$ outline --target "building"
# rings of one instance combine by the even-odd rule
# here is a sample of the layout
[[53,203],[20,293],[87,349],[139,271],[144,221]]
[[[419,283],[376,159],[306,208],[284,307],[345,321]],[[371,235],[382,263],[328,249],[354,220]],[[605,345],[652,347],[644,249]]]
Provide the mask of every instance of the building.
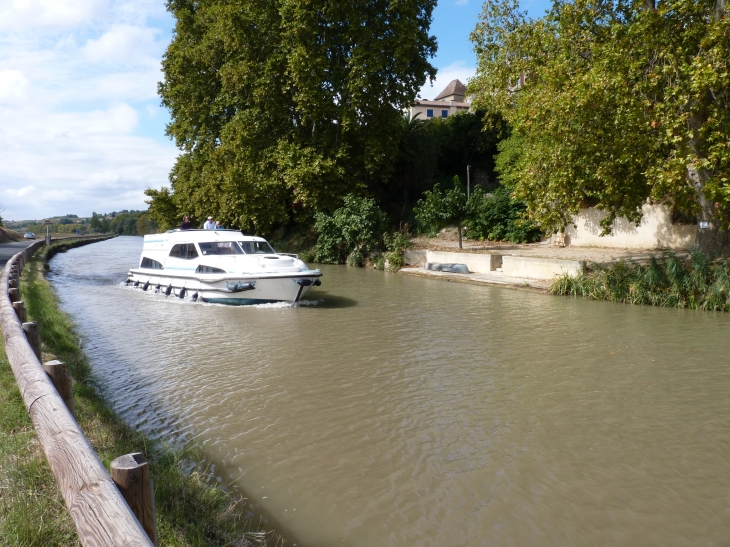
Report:
[[444,90],[433,100],[417,100],[414,105],[409,108],[409,113],[412,120],[417,114],[420,119],[425,120],[435,118],[446,118],[460,112],[466,112],[470,110],[471,101],[470,97],[466,97],[466,86],[457,79],[450,82]]

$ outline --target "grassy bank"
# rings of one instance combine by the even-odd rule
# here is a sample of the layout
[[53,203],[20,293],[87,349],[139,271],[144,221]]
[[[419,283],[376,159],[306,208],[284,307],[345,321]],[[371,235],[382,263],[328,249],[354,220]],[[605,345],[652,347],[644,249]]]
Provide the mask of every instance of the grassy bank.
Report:
[[658,256],[652,256],[646,264],[632,261],[621,261],[607,266],[593,265],[587,273],[576,277],[565,276],[556,280],[552,285],[549,292],[558,295],[574,295],[596,300],[605,300],[622,303],[723,311],[730,311],[730,264],[724,260],[711,261],[706,254],[696,250],[686,259],[679,258],[673,252],[665,252]]
[[[141,450],[149,461],[154,482],[159,544],[166,546],[243,546],[273,543],[271,534],[255,531],[246,516],[245,502],[209,481],[210,475],[203,464],[204,454],[194,446],[179,450],[167,449],[128,427],[107,407],[94,388],[89,364],[69,317],[60,311],[56,297],[43,275],[46,256],[51,256],[73,242],[64,242],[55,248],[48,248],[26,265],[21,280],[21,291],[30,319],[39,322],[45,360],[57,358],[67,363],[74,378],[74,393],[77,421],[107,469],[114,457]],[[35,435],[3,349],[0,358],[0,545],[25,546],[80,546],[75,530]]]

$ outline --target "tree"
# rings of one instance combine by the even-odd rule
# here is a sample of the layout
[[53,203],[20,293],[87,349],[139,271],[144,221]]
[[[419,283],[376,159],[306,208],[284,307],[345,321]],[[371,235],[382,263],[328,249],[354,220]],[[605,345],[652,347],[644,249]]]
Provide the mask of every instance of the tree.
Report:
[[427,59],[435,54],[436,41],[428,32],[436,0],[404,2],[389,0],[338,2],[331,0],[168,0],[168,10],[177,18],[173,39],[163,59],[164,79],[158,90],[173,119],[166,130],[182,151],[170,175],[171,190],[147,191],[151,211],[160,224],[171,223],[170,203],[174,204],[178,220],[183,212],[202,219],[211,214],[228,224],[264,231],[277,222],[286,221],[294,205],[312,210],[334,210],[348,193],[364,193],[378,186],[389,174],[397,147],[398,128],[402,110],[413,102],[421,85],[436,72]]
[[347,262],[357,266],[362,263],[364,251],[372,250],[380,240],[387,225],[387,217],[372,198],[363,198],[350,194],[344,198],[344,205],[330,214],[319,212],[315,215],[316,221],[315,228],[320,234],[317,242],[315,258],[317,262],[342,263],[349,255],[354,258]]
[[148,234],[152,234],[156,233],[158,227],[156,223],[152,220],[148,214],[144,213],[137,218],[136,224],[136,235],[142,236]]
[[93,212],[92,215],[90,223],[90,229],[93,231],[97,231],[101,230],[102,225],[96,212]]
[[678,212],[695,216],[710,228],[700,230],[699,245],[707,251],[730,251],[727,228],[730,217],[730,150],[727,146],[730,129],[730,47],[730,25],[725,15],[724,0],[664,0],[656,5],[653,0],[605,2],[601,0],[556,1],[551,11],[542,19],[528,20],[517,8],[516,0],[498,0],[485,4],[481,19],[472,35],[478,58],[477,75],[469,87],[476,96],[475,105],[503,113],[514,132],[501,173],[513,186],[515,195],[525,200],[530,216],[547,229],[558,230],[568,225],[581,206],[592,205],[609,212],[603,223],[604,233],[609,233],[614,219],[620,215],[639,223],[646,200],[666,202]]
[[[406,115],[402,122],[398,154],[393,173],[388,182],[376,195],[382,206],[386,207],[394,224],[401,220],[413,223],[412,208],[415,201],[436,184],[447,183],[455,176],[465,177],[470,164],[473,174],[478,170],[482,171],[490,181],[496,181],[494,170],[494,157],[497,152],[497,144],[505,129],[499,115],[490,116],[488,122],[485,112],[478,110],[467,113],[460,113],[444,119],[440,118],[422,120],[417,116],[413,119]],[[483,130],[487,122],[490,126],[490,130]]]
[[422,226],[431,226],[438,229],[448,226],[456,226],[458,231],[459,249],[462,249],[462,228],[468,217],[467,198],[461,186],[461,182],[458,176],[454,178],[454,187],[443,193],[438,185],[434,186],[433,190],[424,192],[424,197],[418,201],[414,210],[416,218]]

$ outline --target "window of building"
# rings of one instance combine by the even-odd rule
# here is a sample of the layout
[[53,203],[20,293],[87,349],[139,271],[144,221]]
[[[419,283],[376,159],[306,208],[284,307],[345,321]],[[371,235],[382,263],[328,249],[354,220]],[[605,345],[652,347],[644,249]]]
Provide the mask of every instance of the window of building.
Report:
[[433,109],[427,109],[426,113],[427,117],[428,118],[432,118],[434,116],[434,112]]
[[205,274],[225,274],[228,273],[224,270],[219,268],[201,265],[199,265],[196,270],[196,273]]
[[171,251],[169,256],[172,257],[184,259],[193,259],[198,257],[198,254],[194,244],[192,243],[188,243],[184,244],[180,244],[174,245]]
[[157,269],[161,270],[164,269],[161,263],[159,262],[143,256],[140,267],[142,268]]
[[203,255],[228,255],[243,254],[243,252],[235,242],[202,242],[204,243],[199,243],[200,249]]
[[443,118],[447,118],[448,114],[448,110],[442,110],[441,113],[441,117]]

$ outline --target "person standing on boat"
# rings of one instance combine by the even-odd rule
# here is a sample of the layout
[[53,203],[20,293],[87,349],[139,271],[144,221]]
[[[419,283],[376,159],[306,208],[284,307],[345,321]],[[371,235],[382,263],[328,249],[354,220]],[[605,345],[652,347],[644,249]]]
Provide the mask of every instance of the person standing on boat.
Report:
[[189,220],[189,216],[185,215],[181,224],[180,227],[181,230],[188,230],[193,228],[192,224]]
[[207,230],[211,230],[215,229],[215,223],[212,216],[209,216],[203,227],[203,228]]
[[215,224],[215,229],[218,230],[225,229],[225,227],[221,225],[221,223],[220,221],[216,221]]

